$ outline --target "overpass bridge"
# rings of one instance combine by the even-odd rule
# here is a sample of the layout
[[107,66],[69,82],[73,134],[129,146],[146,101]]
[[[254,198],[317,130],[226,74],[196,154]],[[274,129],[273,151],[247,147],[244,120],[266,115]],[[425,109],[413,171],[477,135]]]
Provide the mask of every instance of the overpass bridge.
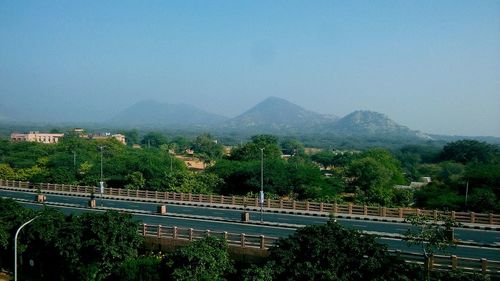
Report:
[[[46,205],[61,209],[66,214],[92,211],[97,212],[116,210],[130,213],[138,220],[147,226],[147,231],[142,233],[151,239],[154,233],[156,241],[190,239],[184,235],[169,238],[168,228],[176,227],[181,231],[185,229],[193,229],[193,234],[202,233],[227,233],[234,234],[231,239],[241,242],[241,234],[245,235],[245,243],[239,248],[254,249],[257,244],[257,250],[266,250],[276,239],[290,235],[298,228],[308,225],[325,223],[332,214],[325,210],[332,207],[323,203],[323,211],[311,210],[311,203],[308,210],[298,210],[297,206],[307,207],[305,203],[295,203],[295,209],[288,208],[264,207],[264,222],[260,222],[259,208],[254,205],[246,207],[251,219],[247,222],[241,222],[241,214],[246,206],[236,204],[247,199],[236,198],[212,197],[212,204],[207,196],[177,194],[146,193],[142,196],[126,196],[124,190],[107,190],[103,196],[98,196],[96,208],[87,208],[91,191],[98,191],[91,187],[80,187],[61,185],[45,185],[41,189],[47,198]],[[475,223],[464,223],[464,227],[455,229],[455,236],[460,242],[458,246],[449,250],[452,256],[448,256],[449,266],[465,263],[463,259],[483,260],[495,265],[495,260],[500,260],[500,229],[496,215],[487,214],[487,216],[474,214]],[[386,216],[393,211],[380,212],[373,216],[361,214],[355,211],[357,207],[347,207],[347,214],[340,212],[334,214],[338,222],[346,227],[360,230],[365,233],[376,234],[378,242],[386,244],[390,250],[405,253],[419,252],[416,248],[407,245],[402,236],[411,226],[404,222],[404,218]],[[40,209],[42,205],[35,202],[36,186],[23,182],[12,182],[0,181],[0,197],[13,198],[29,208]],[[167,212],[164,216],[157,213],[157,205],[167,205]],[[482,220],[486,217],[490,223],[477,223],[478,216]],[[453,256],[458,257],[462,262],[453,262]],[[293,206],[293,204],[283,203],[283,206]],[[434,211],[421,211],[434,214]],[[155,230],[150,230],[155,226],[159,227]],[[264,245],[260,240],[264,236]],[[467,220],[472,217],[468,213]],[[445,252],[439,254],[445,257]],[[339,210],[345,208],[337,206]],[[235,205],[229,204],[235,201]],[[249,241],[253,241],[250,246]]]

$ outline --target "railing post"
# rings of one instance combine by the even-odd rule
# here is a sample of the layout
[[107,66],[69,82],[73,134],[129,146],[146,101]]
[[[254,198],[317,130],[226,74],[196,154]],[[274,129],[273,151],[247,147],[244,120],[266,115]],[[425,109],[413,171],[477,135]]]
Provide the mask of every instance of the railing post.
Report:
[[184,201],[184,193],[180,193],[180,200],[181,202]]
[[494,222],[494,218],[493,213],[489,213],[489,224],[493,224]]
[[470,223],[475,223],[475,213],[474,212],[470,212]]
[[438,215],[438,211],[437,210],[433,210],[433,215],[434,219],[437,219]]
[[283,209],[283,201],[281,198],[279,201],[279,208],[282,209]]
[[487,259],[483,258],[481,258],[481,263],[482,273],[484,276],[487,272],[487,267],[488,263]]
[[310,207],[309,201],[306,201],[305,203],[305,207],[306,211],[309,211]]
[[399,218],[403,218],[404,211],[403,208],[399,208],[398,212],[399,210]]
[[428,267],[429,271],[432,271],[434,267],[434,256],[435,255],[431,254],[428,259]]
[[348,203],[348,214],[351,215],[352,215],[352,208],[353,204],[352,203]]
[[382,207],[381,211],[382,209],[382,214],[381,215],[382,217],[386,217],[387,215],[387,208],[386,207]]
[[220,204],[224,204],[224,197],[222,194],[220,197]]
[[260,249],[265,249],[265,237],[264,235],[260,235]]
[[228,242],[228,232],[226,231],[223,232],[223,237],[226,242]]
[[189,228],[189,241],[192,241],[193,239],[193,228]]
[[333,213],[336,214],[338,213],[338,204],[336,203],[334,203],[333,208]]
[[267,208],[270,208],[271,206],[271,199],[269,198],[264,199],[266,200],[266,204]]
[[242,248],[245,248],[245,239],[246,241],[245,236],[245,235],[246,234],[242,233],[240,235],[240,244]]
[[457,256],[455,255],[451,255],[451,266],[454,271],[457,267]]
[[235,200],[236,202],[235,197],[236,196],[231,196],[231,204],[234,205],[235,205]]
[[209,195],[209,203],[213,203],[213,195]]
[[146,225],[144,222],[143,227],[143,236],[146,236]]
[[211,236],[211,231],[207,229],[206,232],[206,236],[209,237]]
[[259,200],[256,196],[254,199],[254,205],[255,207],[259,207]]
[[177,239],[178,230],[176,226],[174,226],[173,229],[172,237],[173,239]]
[[363,213],[364,215],[368,215],[368,209],[367,205],[364,205],[363,208]]
[[295,210],[296,208],[296,201],[294,200],[292,200],[292,209]]
[[320,208],[320,212],[323,212],[324,208],[324,204],[325,203],[321,202],[319,208]]
[[190,193],[192,192],[188,193],[188,201],[191,202],[192,200],[192,193]]
[[418,209],[415,209],[417,217],[419,214],[420,216],[420,209],[416,208]]
[[455,220],[456,214],[456,212],[455,211],[451,211],[451,219],[454,220]]
[[157,236],[159,238],[161,238],[161,230],[162,226],[160,225],[158,225]]

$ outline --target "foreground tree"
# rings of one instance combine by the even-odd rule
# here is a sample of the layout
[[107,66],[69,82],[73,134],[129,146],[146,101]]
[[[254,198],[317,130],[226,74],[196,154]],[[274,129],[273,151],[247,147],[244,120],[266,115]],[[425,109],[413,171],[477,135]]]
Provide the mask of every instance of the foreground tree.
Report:
[[164,279],[167,280],[213,281],[226,280],[227,275],[234,271],[232,262],[227,251],[227,245],[226,241],[215,237],[208,237],[193,242],[186,246],[165,257],[162,262]]
[[35,267],[24,266],[24,272],[30,272],[40,280],[105,280],[124,260],[137,256],[138,248],[142,243],[142,239],[137,233],[137,223],[133,221],[131,215],[114,212],[108,212],[100,214],[87,213],[77,216],[65,216],[60,212],[53,209],[46,209],[38,213],[39,218],[26,228],[27,230],[20,240],[21,245],[30,245],[30,248],[23,247],[22,255],[24,260],[33,260]]
[[376,243],[374,236],[364,235],[358,231],[346,229],[331,220],[327,224],[310,226],[297,230],[290,238],[280,239],[277,246],[271,249],[268,261],[263,267],[256,267],[246,272],[245,280],[257,280],[256,277],[271,274],[273,280],[407,280],[405,274],[406,268],[403,261],[389,255],[385,246]]
[[424,269],[426,273],[426,279],[430,281],[430,266],[434,253],[438,251],[443,251],[450,247],[455,246],[456,241],[454,239],[453,228],[461,225],[448,217],[440,216],[436,218],[432,218],[424,215],[416,215],[405,218],[405,221],[411,223],[414,227],[409,229],[405,234],[407,241],[409,245],[416,245],[420,247],[424,256]]

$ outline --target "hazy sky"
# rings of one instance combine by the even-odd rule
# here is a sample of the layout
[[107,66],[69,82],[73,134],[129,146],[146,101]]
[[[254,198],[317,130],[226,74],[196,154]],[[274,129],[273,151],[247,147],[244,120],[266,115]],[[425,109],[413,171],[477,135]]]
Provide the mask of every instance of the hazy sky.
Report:
[[475,0],[358,1],[275,1],[190,1],[186,0],[172,1],[20,1],[0,1],[0,104],[4,106],[41,106],[49,109],[74,110],[84,108],[116,112],[140,100],[151,99],[162,102],[191,104],[211,112],[233,117],[269,96],[281,97],[314,111],[342,116],[358,109],[368,109],[386,114],[398,123],[430,133],[500,136],[500,1]]

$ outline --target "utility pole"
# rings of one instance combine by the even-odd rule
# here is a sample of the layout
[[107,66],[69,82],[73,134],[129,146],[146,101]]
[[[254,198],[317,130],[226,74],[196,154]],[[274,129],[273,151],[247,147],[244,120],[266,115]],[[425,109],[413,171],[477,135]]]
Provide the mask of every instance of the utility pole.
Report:
[[101,152],[100,159],[100,189],[101,197],[102,197],[104,190],[103,173],[103,148],[106,146],[99,146]]
[[465,205],[468,210],[467,206],[468,196],[469,184],[469,180],[467,180],[466,185],[465,201]]
[[261,224],[263,221],[263,209],[264,199],[263,182],[263,154],[264,148],[260,148],[261,152],[261,182],[260,199],[260,218]]

